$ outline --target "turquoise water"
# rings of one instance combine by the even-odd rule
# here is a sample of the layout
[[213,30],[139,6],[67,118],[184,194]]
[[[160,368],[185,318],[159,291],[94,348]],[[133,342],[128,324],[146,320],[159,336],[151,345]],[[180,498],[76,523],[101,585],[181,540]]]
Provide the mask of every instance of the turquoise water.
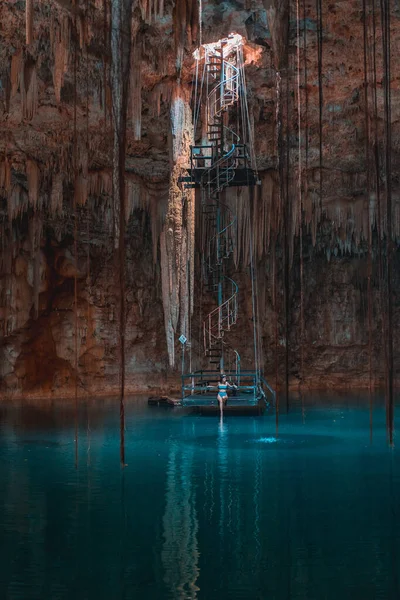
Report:
[[220,599],[385,600],[400,599],[400,470],[398,449],[387,447],[383,406],[376,402],[370,415],[367,398],[315,398],[303,408],[297,402],[288,415],[280,415],[279,431],[276,435],[275,416],[224,419],[189,415],[181,409],[148,408],[142,399],[132,400],[126,406],[126,468],[119,465],[119,404],[99,402],[80,409],[77,469],[75,465],[74,414],[71,408],[0,407],[0,599],[13,600],[192,599]]

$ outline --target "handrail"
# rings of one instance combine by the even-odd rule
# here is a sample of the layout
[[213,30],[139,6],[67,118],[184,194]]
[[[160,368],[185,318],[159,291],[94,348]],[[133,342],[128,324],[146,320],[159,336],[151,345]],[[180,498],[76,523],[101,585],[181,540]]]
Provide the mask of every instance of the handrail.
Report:
[[[233,136],[236,138],[236,142],[241,142],[240,141],[240,136],[235,132],[231,129],[225,126],[224,125],[224,130],[229,132]],[[239,145],[236,143],[235,146]],[[232,141],[232,145],[234,144]]]
[[[223,145],[224,132],[228,132],[232,147],[215,161],[211,161],[211,166],[205,169],[201,177],[201,186],[203,190],[207,189],[208,197],[212,198],[228,185],[234,178],[237,164],[236,147],[240,137],[228,127],[224,126],[220,117],[223,111],[238,100],[239,96],[240,70],[231,63],[225,60],[221,51],[221,62],[214,63],[214,78],[219,71],[219,67],[215,68],[216,64],[221,66],[219,83],[213,87],[207,98],[207,120],[211,130],[210,141],[214,130],[214,145],[217,149],[214,157],[217,157],[219,144]],[[230,278],[224,276],[223,281],[230,282],[231,288],[229,297],[207,315],[203,323],[204,353],[221,343],[223,347],[230,348],[223,339],[224,332],[229,330],[237,321],[237,313],[238,285]],[[219,228],[214,236],[208,240],[208,259],[207,264],[209,271],[213,272],[212,259],[213,255],[218,266],[224,257],[220,252],[221,248],[220,240],[223,235],[226,239],[226,247],[229,251],[229,233],[236,223],[236,217],[230,207],[226,206],[227,212],[232,214],[230,222],[221,224],[219,219],[215,219]],[[236,351],[236,373],[238,373],[238,359],[240,364],[240,357]],[[218,210],[224,205],[218,202]],[[225,251],[226,258],[230,253]]]
[[[230,330],[230,327],[236,323],[237,317],[237,307],[238,285],[230,278],[225,276],[224,279],[229,280],[231,283],[233,292],[230,297],[221,304],[211,311],[203,322],[204,344],[205,352],[214,345],[215,345],[216,341],[221,339],[224,332]],[[217,316],[216,323],[214,318],[214,317]],[[226,315],[224,317],[224,311],[226,311]]]
[[222,162],[223,162],[232,156],[235,151],[237,145],[233,144],[232,143],[232,148],[225,154],[218,159],[212,166],[207,169],[205,169],[205,171],[202,175],[202,181],[206,176],[207,174],[215,169]]
[[276,399],[276,393],[274,389],[269,385],[266,379],[262,376],[260,377],[261,381],[265,386],[271,394],[274,400]]
[[[236,224],[237,219],[235,215],[231,222],[222,229],[215,234],[209,241],[208,246],[208,254],[209,268],[211,271],[213,270],[211,264],[212,248],[213,244],[217,243],[216,259],[216,265],[220,265],[222,260],[225,257],[220,255],[220,244],[219,239],[224,235],[227,241],[229,238],[229,232]],[[232,251],[224,253],[226,258],[232,253]]]
[[[238,89],[238,85],[233,86],[232,83],[238,84],[240,72],[236,67],[227,61],[223,60],[222,63],[222,71],[226,70],[227,71],[231,70],[233,74],[226,78],[222,79],[222,81],[214,87],[208,95],[208,106],[213,108],[209,113],[209,120],[211,120],[223,110],[237,101],[239,96]],[[214,110],[219,102],[221,106],[216,110]],[[228,89],[228,94],[224,93],[224,89]],[[221,93],[217,97],[217,92],[219,89]],[[225,101],[228,95],[229,101]]]
[[[211,374],[209,375],[215,375],[215,370],[200,369],[189,373],[183,374],[181,377],[184,379],[196,377],[200,377],[203,375]],[[243,370],[241,372],[243,377],[249,377],[256,376],[256,370]],[[227,377],[232,376],[236,373],[228,370],[224,372]],[[217,380],[219,379],[219,375],[216,379]]]

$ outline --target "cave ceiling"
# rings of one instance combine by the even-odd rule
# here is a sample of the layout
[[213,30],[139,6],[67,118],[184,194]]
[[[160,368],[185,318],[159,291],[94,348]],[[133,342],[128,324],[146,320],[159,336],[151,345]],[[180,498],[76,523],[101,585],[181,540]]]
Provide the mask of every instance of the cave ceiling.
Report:
[[[147,196],[166,197],[170,173],[170,97],[177,81],[191,94],[195,72],[192,53],[198,44],[217,40],[234,30],[247,39],[245,51],[248,100],[255,133],[255,152],[260,173],[278,173],[277,103],[287,97],[290,105],[283,123],[288,147],[292,194],[296,195],[296,182],[299,163],[303,173],[304,208],[308,222],[322,216],[313,208],[319,204],[333,222],[348,221],[351,233],[365,234],[366,211],[375,214],[375,191],[366,200],[367,174],[373,167],[375,143],[380,157],[379,177],[384,187],[384,100],[383,54],[381,21],[378,7],[349,0],[335,3],[322,2],[320,20],[318,16],[318,3],[245,2],[134,2],[132,17],[132,51],[128,105],[126,173]],[[0,159],[2,163],[0,181],[3,199],[3,212],[12,218],[21,212],[5,202],[15,182],[28,197],[27,201],[18,200],[23,209],[29,205],[28,163],[33,160],[38,169],[38,205],[51,207],[51,189],[57,173],[66,192],[72,184],[74,147],[76,143],[80,171],[87,180],[81,203],[89,196],[107,191],[107,173],[111,170],[112,108],[110,84],[110,1],[104,0],[31,2],[32,39],[27,43],[26,2],[11,0],[0,5],[1,38],[0,43]],[[391,14],[391,158],[393,199],[396,204],[399,192],[399,121],[400,113],[398,65],[399,33],[397,9],[393,4]],[[366,158],[366,134],[370,140],[370,156]],[[398,213],[395,209],[395,231],[399,234]],[[281,90],[277,84],[277,69],[282,78]],[[298,145],[299,126],[302,134]]]

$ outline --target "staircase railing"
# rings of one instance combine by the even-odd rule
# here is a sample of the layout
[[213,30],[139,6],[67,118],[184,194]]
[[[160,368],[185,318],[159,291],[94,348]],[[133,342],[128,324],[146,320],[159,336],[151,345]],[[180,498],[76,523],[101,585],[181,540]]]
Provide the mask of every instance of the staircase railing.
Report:
[[[208,95],[207,110],[207,116],[209,140],[215,147],[215,154],[216,160],[206,169],[201,179],[201,188],[207,192],[207,197],[212,200],[216,200],[214,221],[218,231],[208,240],[207,265],[209,273],[217,272],[221,267],[223,260],[231,254],[230,242],[233,238],[232,233],[236,224],[236,216],[229,207],[219,202],[218,197],[221,191],[228,186],[234,178],[238,162],[236,145],[240,140],[239,135],[223,125],[223,112],[230,106],[237,102],[239,98],[239,83],[240,71],[231,63],[223,59],[222,50],[220,56],[215,56],[209,67],[209,71],[213,78],[217,80],[219,74],[220,82],[216,84]],[[228,351],[235,353],[236,371],[240,373],[240,358],[237,352],[226,343],[223,338],[225,332],[230,330],[237,320],[238,310],[238,286],[231,278],[218,274],[219,284],[214,286],[219,293],[219,305],[209,313],[203,323],[204,348],[206,355],[212,356],[215,363],[216,353],[222,355]],[[225,152],[226,143],[230,143],[231,147]],[[231,215],[228,220],[225,215]],[[223,154],[217,159],[219,153]]]
[[237,320],[238,308],[238,286],[230,277],[224,277],[224,280],[230,282],[232,287],[229,297],[208,314],[203,323],[204,347],[206,352],[217,344],[225,332],[230,330],[231,326],[235,324]]
[[[217,194],[225,187],[226,187],[233,178],[235,174],[235,167],[237,160],[235,156],[236,150],[236,146],[233,144],[229,151],[212,164],[210,168],[205,169],[201,179],[202,188],[207,188],[209,197]],[[220,176],[230,170],[233,170],[231,177],[225,178]]]
[[[214,120],[214,116],[220,116],[221,112],[225,110],[229,106],[233,105],[239,99],[239,69],[227,61],[223,60],[221,66],[222,70],[220,83],[214,87],[208,95],[208,123],[211,124]],[[226,77],[224,74],[230,74]]]
[[221,227],[214,236],[209,239],[208,246],[207,259],[209,272],[215,271],[221,265],[223,260],[231,255],[233,251],[233,233],[235,229],[237,221],[237,218],[230,207],[220,202],[219,206],[223,208],[225,214],[229,216],[230,221],[226,225],[222,221]]

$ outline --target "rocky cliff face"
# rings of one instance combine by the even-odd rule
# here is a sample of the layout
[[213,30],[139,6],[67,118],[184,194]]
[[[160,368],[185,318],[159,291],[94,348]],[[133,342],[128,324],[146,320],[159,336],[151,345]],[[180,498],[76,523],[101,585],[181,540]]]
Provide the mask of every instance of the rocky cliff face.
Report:
[[[241,345],[243,363],[252,361],[253,343],[249,242],[249,227],[253,230],[263,362],[273,383],[285,381],[287,365],[291,382],[313,385],[368,384],[370,359],[375,380],[384,375],[383,325],[387,324],[387,232],[391,227],[393,240],[400,238],[398,57],[399,35],[397,8],[393,5],[390,12],[391,74],[387,70],[384,21],[378,6],[347,1],[336,4],[253,2],[198,3],[191,0],[171,2],[90,0],[12,1],[0,5],[1,38],[0,43],[0,224],[2,245],[0,279],[0,375],[3,394],[69,395],[78,380],[80,393],[94,394],[116,391],[120,382],[121,298],[120,210],[125,218],[124,246],[125,356],[127,390],[174,385],[177,373],[172,367],[177,334],[192,331],[194,361],[200,346],[200,260],[194,249],[194,198],[182,206],[176,184],[187,153],[191,88],[195,72],[191,53],[199,43],[215,41],[234,31],[246,37],[245,55],[249,105],[261,185],[253,198],[233,191],[226,200],[240,205],[236,263],[241,293],[241,314],[231,342]],[[125,23],[113,28],[117,8],[132,11],[130,36],[123,38]],[[398,275],[393,278],[394,310],[391,326],[398,348]],[[122,130],[126,138],[125,170],[118,172],[118,138]],[[183,275],[187,259],[195,276]],[[388,76],[391,92],[388,112]]]

